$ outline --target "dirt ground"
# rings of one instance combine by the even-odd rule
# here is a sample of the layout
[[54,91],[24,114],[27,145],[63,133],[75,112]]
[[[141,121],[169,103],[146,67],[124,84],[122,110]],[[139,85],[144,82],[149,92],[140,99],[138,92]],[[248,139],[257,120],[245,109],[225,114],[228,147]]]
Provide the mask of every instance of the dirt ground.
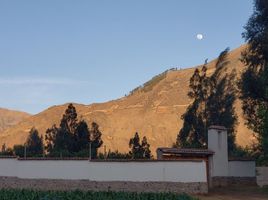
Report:
[[195,197],[197,197],[201,200],[268,200],[268,187],[266,188],[260,188],[256,186],[231,186],[233,187],[223,188],[219,188],[211,190],[210,190],[208,195],[201,195]]

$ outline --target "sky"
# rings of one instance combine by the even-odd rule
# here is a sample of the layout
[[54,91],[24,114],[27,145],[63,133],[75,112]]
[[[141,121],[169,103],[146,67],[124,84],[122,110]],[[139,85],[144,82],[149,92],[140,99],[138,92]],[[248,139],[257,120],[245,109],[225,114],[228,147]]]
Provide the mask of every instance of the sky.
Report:
[[[161,72],[173,67],[183,68],[192,67],[203,63],[207,57],[210,60],[217,57],[219,53],[227,47],[234,49],[243,44],[244,40],[241,36],[243,28],[253,11],[253,0],[134,0],[81,0],[77,1],[71,0],[23,0],[0,0],[0,107],[28,112],[32,114],[38,113],[51,106],[71,102],[90,104],[94,102],[104,102],[122,97],[134,88],[142,84]],[[202,41],[196,38],[197,33],[203,35]]]

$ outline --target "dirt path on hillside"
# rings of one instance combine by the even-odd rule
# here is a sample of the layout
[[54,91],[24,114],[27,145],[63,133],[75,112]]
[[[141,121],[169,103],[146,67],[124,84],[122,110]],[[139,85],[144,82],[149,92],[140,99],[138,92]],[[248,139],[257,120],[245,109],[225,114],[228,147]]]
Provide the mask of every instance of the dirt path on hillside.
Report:
[[222,188],[214,189],[210,191],[208,195],[202,195],[196,196],[201,200],[268,200],[268,188],[262,188],[251,186],[252,187],[238,186],[232,186],[234,187]]

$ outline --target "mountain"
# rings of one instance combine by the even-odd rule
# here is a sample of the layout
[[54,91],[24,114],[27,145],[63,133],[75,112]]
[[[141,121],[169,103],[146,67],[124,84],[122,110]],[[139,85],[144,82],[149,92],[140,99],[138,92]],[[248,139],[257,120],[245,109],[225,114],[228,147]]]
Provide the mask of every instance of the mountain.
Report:
[[[153,78],[142,86],[135,89],[127,96],[108,102],[88,105],[74,104],[80,117],[84,119],[89,123],[95,121],[98,123],[103,134],[103,138],[106,149],[117,150],[124,152],[129,151],[128,143],[130,138],[137,131],[142,136],[146,135],[151,146],[151,149],[154,154],[157,147],[170,146],[175,142],[177,134],[182,125],[181,115],[184,113],[190,101],[187,95],[189,88],[189,80],[196,68],[189,68],[187,69],[171,69]],[[40,133],[44,134],[47,128],[52,126],[54,123],[58,124],[68,104],[64,105],[56,106],[51,107],[44,111],[36,115],[27,118],[17,125],[11,127],[0,134],[0,145],[5,142],[9,146],[20,143],[24,143],[30,129],[34,126],[38,129]],[[236,111],[239,117],[239,124],[237,128],[237,143],[244,146],[250,143],[253,138],[252,132],[244,125],[244,121],[242,115],[241,102],[237,99],[236,106]],[[230,52],[228,58],[230,62],[227,66],[227,72],[231,72],[234,68],[237,72],[239,78],[244,67],[240,60],[241,51],[246,47],[242,46]],[[208,75],[214,72],[215,60],[208,63]]]
[[12,126],[16,125],[17,124],[23,120],[29,117],[30,115],[30,114],[23,112],[10,110],[2,108],[0,108],[0,132],[1,132]]

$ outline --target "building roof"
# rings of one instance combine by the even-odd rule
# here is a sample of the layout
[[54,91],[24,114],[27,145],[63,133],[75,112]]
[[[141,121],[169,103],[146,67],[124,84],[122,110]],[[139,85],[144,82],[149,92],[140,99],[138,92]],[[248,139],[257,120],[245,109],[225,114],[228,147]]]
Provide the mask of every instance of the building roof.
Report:
[[255,161],[255,159],[251,157],[232,157],[228,158],[228,161]]
[[158,148],[157,151],[161,151],[162,153],[171,154],[175,154],[173,155],[179,154],[183,154],[187,155],[187,154],[191,155],[195,154],[193,155],[213,155],[214,153],[213,151],[206,149],[193,149],[187,148],[189,149],[183,148],[172,148],[160,147],[162,148]]

